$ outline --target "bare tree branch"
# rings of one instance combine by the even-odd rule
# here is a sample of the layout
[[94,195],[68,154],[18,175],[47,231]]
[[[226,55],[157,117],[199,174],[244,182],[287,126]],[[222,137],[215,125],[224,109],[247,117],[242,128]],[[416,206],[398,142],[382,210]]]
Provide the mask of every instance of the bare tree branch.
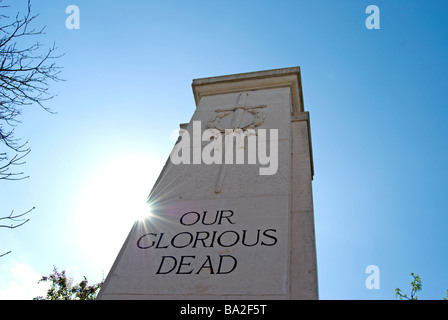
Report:
[[0,255],[0,257],[2,257],[12,252],[10,251],[9,251],[5,253]]
[[[25,219],[24,216],[25,216],[35,209],[35,207],[34,207],[29,210],[25,212],[20,214],[14,215],[14,210],[12,210],[9,216],[5,217],[0,217],[0,221],[3,220],[8,220],[12,222],[9,224],[0,224],[0,228],[5,228],[14,229],[23,225],[29,221],[30,220],[29,218]],[[7,252],[2,254],[0,254],[0,258],[12,252],[10,251]]]
[[[0,175],[0,180],[22,180],[27,178],[30,176],[23,176],[24,172],[10,172],[10,169],[14,166],[22,165],[26,162],[21,160],[32,150],[28,149],[25,149],[23,154],[19,155],[19,153],[15,154],[12,159],[8,159],[6,153],[0,153]],[[4,159],[7,163],[1,164],[1,163]]]
[[[11,18],[7,13],[9,6],[4,4],[4,0],[0,0],[0,180],[22,180],[28,178],[23,171],[17,170],[18,167],[25,164],[24,158],[28,155],[31,150],[27,142],[22,143],[20,138],[16,138],[14,129],[21,123],[22,110],[28,106],[37,105],[49,113],[55,113],[43,104],[54,97],[50,92],[50,83],[60,81],[59,75],[60,70],[55,61],[63,55],[56,54],[57,49],[55,44],[48,46],[41,43],[37,40],[39,36],[44,34],[45,27],[34,27],[38,15],[32,13],[31,0],[27,0],[24,14],[17,13]],[[16,229],[29,221],[28,215],[34,208],[20,214],[14,214],[13,210],[8,216],[0,217],[0,228]],[[12,252],[9,251],[0,255],[2,257]]]
[[[13,209],[9,216],[5,217],[1,217],[0,220],[8,220],[12,222],[11,224],[7,225],[1,225],[0,223],[0,228],[2,227],[12,229],[19,227],[23,225],[30,220],[29,219],[21,218],[28,214],[36,208],[34,207],[29,210],[21,214],[16,215],[12,215],[14,214],[14,210]],[[19,222],[18,224],[16,223]]]
[[[52,114],[54,112],[43,104],[54,97],[49,90],[49,81],[62,81],[59,77],[60,69],[54,61],[62,56],[55,53],[57,49],[54,44],[47,48],[37,41],[29,43],[29,39],[44,34],[44,28],[36,29],[31,26],[38,15],[31,14],[31,2],[28,0],[26,13],[22,16],[18,13],[13,21],[0,26],[0,141],[10,150],[18,152],[20,147],[19,139],[14,138],[14,127],[19,123],[23,107],[36,104]],[[21,46],[18,41],[22,38],[26,38],[26,46]],[[10,19],[5,15],[0,15],[0,19]],[[0,9],[5,8],[3,4]]]

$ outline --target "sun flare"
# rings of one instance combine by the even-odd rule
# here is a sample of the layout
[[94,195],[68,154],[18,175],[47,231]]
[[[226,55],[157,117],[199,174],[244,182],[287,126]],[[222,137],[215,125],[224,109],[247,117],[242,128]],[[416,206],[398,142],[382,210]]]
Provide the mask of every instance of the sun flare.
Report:
[[144,156],[124,156],[111,159],[93,170],[92,174],[86,179],[82,188],[77,210],[77,229],[78,239],[84,249],[92,252],[93,259],[100,261],[104,259],[114,259],[132,227],[134,222],[147,218],[151,215],[151,207],[147,202],[147,198],[163,164],[159,160]]

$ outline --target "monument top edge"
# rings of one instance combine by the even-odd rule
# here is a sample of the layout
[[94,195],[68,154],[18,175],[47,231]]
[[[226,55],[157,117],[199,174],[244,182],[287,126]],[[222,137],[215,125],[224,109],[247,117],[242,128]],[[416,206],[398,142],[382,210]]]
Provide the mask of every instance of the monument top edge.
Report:
[[227,75],[194,79],[192,83],[192,87],[195,101],[197,105],[203,96],[213,95],[237,92],[257,90],[262,89],[284,87],[290,87],[292,96],[293,108],[294,112],[304,111],[301,81],[301,74],[300,67],[292,67],[266,70],[262,71],[250,72]]
[[274,69],[259,71],[242,73],[226,75],[211,77],[209,77],[194,79],[192,83],[192,87],[197,86],[215,83],[227,81],[236,81],[249,79],[270,77],[281,76],[295,74],[300,75],[300,67],[296,66],[298,67],[293,67]]

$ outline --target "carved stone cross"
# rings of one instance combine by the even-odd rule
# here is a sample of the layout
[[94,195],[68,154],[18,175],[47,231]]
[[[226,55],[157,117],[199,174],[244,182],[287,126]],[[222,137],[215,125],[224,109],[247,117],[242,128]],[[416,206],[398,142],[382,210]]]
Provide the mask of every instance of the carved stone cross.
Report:
[[[220,113],[216,118],[208,123],[208,128],[213,128],[218,130],[222,133],[224,133],[226,129],[230,129],[234,130],[239,129],[241,130],[252,129],[263,124],[265,117],[265,115],[258,109],[267,107],[266,105],[252,106],[246,106],[247,98],[249,94],[247,91],[240,94],[237,104],[234,108],[224,109],[218,109],[214,111]],[[215,188],[215,193],[217,194],[221,192],[224,180],[229,164],[224,162],[221,166]],[[230,128],[226,128],[221,122],[221,120],[231,114],[233,112],[232,122],[231,120]],[[245,110],[252,114],[251,120],[244,119]]]

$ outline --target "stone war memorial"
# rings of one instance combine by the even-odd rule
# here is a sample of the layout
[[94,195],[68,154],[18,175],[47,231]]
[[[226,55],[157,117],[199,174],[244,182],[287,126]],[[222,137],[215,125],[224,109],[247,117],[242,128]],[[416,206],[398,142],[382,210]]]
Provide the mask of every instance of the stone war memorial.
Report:
[[312,193],[313,165],[310,131],[309,113],[304,110],[300,68],[295,67],[196,79],[192,83],[196,109],[189,123],[180,125],[179,137],[148,198],[149,213],[147,218],[135,222],[110,271],[97,299],[187,299],[191,300],[218,299],[282,299],[318,299],[317,271]]

